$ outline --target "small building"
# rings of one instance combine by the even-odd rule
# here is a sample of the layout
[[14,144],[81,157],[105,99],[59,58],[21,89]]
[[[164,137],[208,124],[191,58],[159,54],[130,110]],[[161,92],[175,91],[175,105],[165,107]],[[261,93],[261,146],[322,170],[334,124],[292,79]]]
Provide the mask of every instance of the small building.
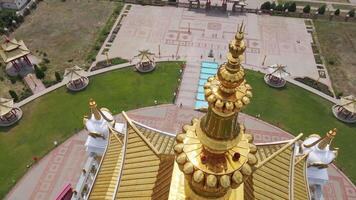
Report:
[[32,64],[28,57],[28,56],[31,52],[30,51],[26,46],[23,40],[17,41],[14,37],[13,39],[5,38],[5,40],[0,46],[0,56],[6,64],[11,63],[18,72],[22,66],[22,61],[26,61],[24,62],[31,66],[32,66]]
[[9,9],[20,10],[27,5],[28,2],[30,2],[30,0],[0,0],[0,7],[2,8]]

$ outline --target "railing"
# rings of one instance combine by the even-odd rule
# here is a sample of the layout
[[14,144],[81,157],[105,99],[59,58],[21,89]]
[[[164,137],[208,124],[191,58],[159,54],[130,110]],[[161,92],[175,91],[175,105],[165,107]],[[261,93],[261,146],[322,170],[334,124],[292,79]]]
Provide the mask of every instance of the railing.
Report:
[[71,184],[67,184],[61,191],[59,195],[57,196],[56,200],[70,200],[73,194],[72,188]]

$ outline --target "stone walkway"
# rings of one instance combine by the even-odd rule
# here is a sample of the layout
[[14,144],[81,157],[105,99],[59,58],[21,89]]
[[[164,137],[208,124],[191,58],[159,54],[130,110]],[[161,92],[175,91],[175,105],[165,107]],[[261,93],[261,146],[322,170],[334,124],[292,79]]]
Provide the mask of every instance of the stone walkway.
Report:
[[[18,182],[5,199],[8,200],[46,200],[53,199],[59,193],[63,186],[69,183],[73,185],[77,183],[82,168],[87,157],[84,145],[86,139],[86,135],[85,131],[80,131],[47,155],[28,171],[28,173]],[[189,123],[192,118],[201,116],[203,114],[186,107],[180,108],[174,104],[163,105],[138,109],[127,112],[128,116],[132,119],[154,128],[164,131],[174,133],[180,133],[182,125]],[[247,127],[247,132],[254,134],[255,138],[255,143],[260,143],[286,140],[294,137],[286,132],[274,126],[248,115],[241,113],[238,120]],[[324,186],[325,196],[325,200],[356,200],[356,188],[345,175],[341,172],[332,164],[329,168],[330,182]],[[119,114],[116,121],[122,121],[122,118]]]

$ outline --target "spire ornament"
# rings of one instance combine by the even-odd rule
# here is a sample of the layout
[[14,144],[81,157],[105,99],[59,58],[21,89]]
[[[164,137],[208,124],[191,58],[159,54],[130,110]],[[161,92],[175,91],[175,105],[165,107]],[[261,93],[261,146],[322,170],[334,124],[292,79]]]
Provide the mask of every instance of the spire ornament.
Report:
[[186,195],[193,199],[204,199],[208,198],[223,199],[229,199],[232,192],[230,188],[238,188],[251,174],[258,160],[255,155],[256,151],[256,147],[253,143],[253,136],[245,133],[245,127],[237,121],[239,111],[250,102],[250,98],[252,98],[251,86],[246,83],[244,70],[242,64],[244,57],[243,55],[246,48],[244,40],[244,31],[245,27],[242,23],[238,28],[238,31],[233,39],[229,44],[229,51],[227,54],[227,62],[221,64],[216,75],[209,78],[204,87],[205,98],[208,102],[209,106],[207,114],[200,119],[193,119],[190,125],[183,126],[183,133],[177,135],[176,140],[177,143],[174,148],[176,155],[176,161],[180,170],[184,173],[185,181]]

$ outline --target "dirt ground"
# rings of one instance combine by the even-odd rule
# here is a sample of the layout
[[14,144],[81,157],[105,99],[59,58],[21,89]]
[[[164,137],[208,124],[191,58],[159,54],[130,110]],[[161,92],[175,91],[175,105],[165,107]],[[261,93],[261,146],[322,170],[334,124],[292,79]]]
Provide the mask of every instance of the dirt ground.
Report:
[[45,0],[40,2],[36,10],[32,11],[30,15],[25,18],[25,22],[12,34],[18,39],[23,39],[32,52],[39,57],[46,57],[50,61],[46,75],[54,78],[54,72],[59,71],[63,73],[64,69],[71,66],[76,65],[82,66],[86,64],[85,60],[90,49],[93,45],[96,39],[100,29],[104,25],[115,8],[115,2],[102,0],[103,1],[91,0],[69,0],[63,1]]
[[356,26],[352,24],[348,23],[337,22],[323,21],[313,21],[317,32],[318,39],[321,45],[321,52],[325,59],[327,68],[332,81],[333,86],[336,94],[342,92],[343,95],[356,94],[356,62],[355,58],[356,52]]

